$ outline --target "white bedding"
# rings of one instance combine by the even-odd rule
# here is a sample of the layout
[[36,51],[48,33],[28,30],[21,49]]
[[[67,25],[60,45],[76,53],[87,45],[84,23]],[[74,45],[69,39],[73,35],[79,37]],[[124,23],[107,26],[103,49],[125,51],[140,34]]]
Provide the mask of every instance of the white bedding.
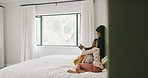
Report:
[[0,70],[0,78],[107,78],[107,71],[105,68],[102,72],[98,73],[87,72],[78,74],[71,73],[67,73],[67,70],[70,69],[74,69],[75,65],[73,64],[73,60],[78,56],[76,55],[52,55],[50,56],[46,56],[36,59],[23,62],[13,65],[6,67]]

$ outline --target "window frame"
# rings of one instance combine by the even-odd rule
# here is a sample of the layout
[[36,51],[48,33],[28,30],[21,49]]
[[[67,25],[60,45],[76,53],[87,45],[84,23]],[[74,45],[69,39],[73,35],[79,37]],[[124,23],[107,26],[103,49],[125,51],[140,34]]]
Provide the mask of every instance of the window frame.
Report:
[[[67,13],[67,14],[36,15],[36,17],[35,18],[40,18],[40,44],[36,44],[37,46],[68,46],[68,47],[75,47],[78,46],[78,43],[79,43],[78,31],[79,31],[79,29],[81,29],[81,13]],[[44,16],[76,15],[76,45],[43,45],[42,43],[43,43],[43,36],[42,35],[43,35],[43,18]],[[80,22],[78,22],[79,19],[78,16],[80,16]],[[37,29],[36,29],[36,33],[37,33]],[[36,40],[37,40],[37,36],[36,36]],[[36,41],[36,42],[38,42]],[[80,24],[79,23],[80,23]],[[37,25],[36,26],[37,26]],[[80,26],[79,25],[80,25]]]

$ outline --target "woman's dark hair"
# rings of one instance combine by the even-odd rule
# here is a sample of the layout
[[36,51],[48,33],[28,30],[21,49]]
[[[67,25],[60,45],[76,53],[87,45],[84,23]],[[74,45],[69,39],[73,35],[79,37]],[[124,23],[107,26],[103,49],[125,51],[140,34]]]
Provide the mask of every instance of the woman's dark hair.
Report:
[[95,41],[99,40],[97,39],[97,38],[93,40]]
[[99,25],[101,26],[97,27],[96,31],[101,33],[101,36],[104,37],[105,37],[105,33],[106,27],[103,25]]

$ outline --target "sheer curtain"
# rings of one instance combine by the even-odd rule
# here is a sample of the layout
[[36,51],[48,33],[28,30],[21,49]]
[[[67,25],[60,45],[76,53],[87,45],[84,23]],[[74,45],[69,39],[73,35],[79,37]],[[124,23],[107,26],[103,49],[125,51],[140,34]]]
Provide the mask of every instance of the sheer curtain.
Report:
[[22,20],[21,35],[21,61],[24,61],[33,59],[37,57],[36,48],[36,31],[35,18],[35,14],[36,14],[35,10],[35,6],[25,6],[23,7],[22,8]]
[[3,19],[3,8],[0,7],[0,68],[3,67],[4,67],[4,32]]
[[95,31],[94,26],[95,28],[94,23],[94,0],[86,0],[82,2],[82,31],[81,29],[82,33],[81,31],[82,35],[82,39],[81,37],[82,40],[81,41],[84,46],[91,46],[92,44],[93,39],[94,41],[95,32],[94,34]]

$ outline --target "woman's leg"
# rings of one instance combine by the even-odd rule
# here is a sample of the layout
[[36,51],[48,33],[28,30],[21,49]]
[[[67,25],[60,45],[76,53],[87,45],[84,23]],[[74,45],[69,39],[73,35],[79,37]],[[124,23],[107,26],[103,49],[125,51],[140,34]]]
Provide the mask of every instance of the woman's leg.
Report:
[[77,65],[76,71],[80,73],[82,72],[91,71],[92,69],[91,64],[83,63],[81,63]]
[[82,73],[87,71],[83,70],[82,66],[84,65],[82,63],[78,63],[80,64],[77,64],[77,66],[75,70],[79,73]]
[[86,71],[82,70],[81,65],[81,63],[78,63],[75,70],[69,70],[66,72],[73,73],[81,73]]
[[82,63],[77,66],[76,71],[80,73],[85,71],[86,72],[101,72],[103,70],[101,68],[97,67],[92,64],[83,63],[82,65]]
[[69,70],[66,72],[73,73],[77,73],[90,72],[101,72],[103,70],[101,68],[97,67],[92,64],[83,63],[79,63],[78,65],[77,63],[77,66],[75,70]]
[[95,73],[102,72],[102,69],[93,65],[92,66],[92,72],[97,72]]

